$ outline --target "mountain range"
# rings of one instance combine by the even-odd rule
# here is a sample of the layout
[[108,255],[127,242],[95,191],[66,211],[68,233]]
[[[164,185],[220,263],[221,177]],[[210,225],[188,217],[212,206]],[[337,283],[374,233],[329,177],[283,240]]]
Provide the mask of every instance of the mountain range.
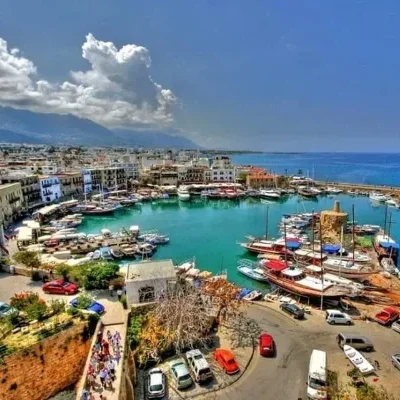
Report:
[[135,147],[196,149],[200,147],[190,140],[179,135],[173,130],[165,132],[154,130],[139,131],[128,129],[111,130],[92,121],[69,115],[50,114],[38,113],[6,107],[0,107],[0,142],[15,143],[84,146],[122,146]]

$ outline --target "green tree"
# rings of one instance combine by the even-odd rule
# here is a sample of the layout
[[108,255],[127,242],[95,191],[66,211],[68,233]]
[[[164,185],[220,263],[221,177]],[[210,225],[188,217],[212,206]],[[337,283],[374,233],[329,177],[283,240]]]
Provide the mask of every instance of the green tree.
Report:
[[81,293],[77,298],[77,308],[81,309],[85,309],[89,307],[93,302],[94,301],[93,297],[85,293]]
[[90,265],[85,272],[83,283],[85,290],[94,289],[104,289],[108,287],[110,281],[116,277],[119,270],[119,266],[118,264],[102,261]]
[[31,251],[20,251],[22,252],[17,252],[13,257],[16,262],[24,265],[29,268],[33,269],[34,268],[39,268],[41,264],[40,258],[38,253]]
[[297,173],[297,175],[302,176],[303,174],[303,173],[302,169],[299,169]]

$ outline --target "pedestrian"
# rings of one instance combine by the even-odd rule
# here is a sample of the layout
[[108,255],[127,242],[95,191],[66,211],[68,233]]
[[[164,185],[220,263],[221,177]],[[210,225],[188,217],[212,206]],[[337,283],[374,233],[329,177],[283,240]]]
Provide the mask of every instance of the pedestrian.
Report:
[[111,389],[113,390],[112,379],[110,375],[108,374],[105,379],[105,386],[106,386]]
[[83,389],[81,397],[81,400],[89,400],[89,392],[85,389]]
[[123,292],[121,289],[118,289],[117,291],[118,301],[121,301],[122,296]]
[[91,392],[89,392],[89,400],[95,400],[95,397],[93,393]]
[[118,349],[115,351],[114,358],[117,364],[119,364],[119,363],[121,356],[119,349]]
[[49,273],[50,279],[53,280],[54,280],[54,277],[53,270],[54,269],[50,268]]
[[89,391],[90,389],[94,389],[95,387],[95,376],[92,374],[90,372],[87,376],[87,383]]
[[111,358],[106,362],[106,366],[108,370],[110,376],[113,380],[115,377],[115,367],[114,363]]
[[103,340],[102,343],[102,349],[104,356],[108,356],[109,354],[109,343],[105,340]]
[[111,283],[109,286],[109,291],[110,297],[113,297],[113,293],[114,287]]
[[104,368],[100,370],[99,375],[100,380],[103,387],[104,389],[106,382],[106,378],[108,377],[108,373],[106,368],[102,367]]

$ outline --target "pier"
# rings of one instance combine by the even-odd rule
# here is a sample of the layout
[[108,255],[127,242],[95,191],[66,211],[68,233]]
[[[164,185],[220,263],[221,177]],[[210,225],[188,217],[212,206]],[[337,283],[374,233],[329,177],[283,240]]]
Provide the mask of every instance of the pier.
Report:
[[373,192],[377,191],[382,192],[386,194],[393,194],[400,197],[400,187],[395,187],[380,185],[373,185],[358,183],[331,182],[325,181],[314,181],[315,185],[322,187],[329,186],[338,188],[347,191],[352,190],[369,192]]

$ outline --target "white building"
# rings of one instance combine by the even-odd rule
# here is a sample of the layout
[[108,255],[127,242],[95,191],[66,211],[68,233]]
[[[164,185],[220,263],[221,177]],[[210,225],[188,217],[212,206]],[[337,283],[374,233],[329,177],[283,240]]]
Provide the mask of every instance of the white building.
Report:
[[92,177],[89,170],[83,169],[81,170],[83,185],[83,192],[85,193],[89,193],[93,190],[92,187]]
[[209,172],[205,173],[205,180],[215,182],[229,182],[234,183],[236,180],[236,168],[231,162],[230,158],[227,156],[216,156],[213,161],[211,168]]
[[61,170],[60,166],[53,164],[45,164],[43,165],[39,164],[36,164],[32,165],[28,165],[26,166],[26,170],[30,173],[37,173],[45,175],[51,175],[56,174],[61,172]]
[[59,178],[55,176],[40,176],[39,179],[41,196],[42,202],[46,203],[54,201],[60,199],[62,195],[61,187]]
[[126,293],[128,305],[133,304],[146,303],[158,301],[164,296],[175,289],[176,281],[176,272],[172,260],[159,260],[155,261],[144,261],[140,263],[130,264],[128,265],[126,275]]

